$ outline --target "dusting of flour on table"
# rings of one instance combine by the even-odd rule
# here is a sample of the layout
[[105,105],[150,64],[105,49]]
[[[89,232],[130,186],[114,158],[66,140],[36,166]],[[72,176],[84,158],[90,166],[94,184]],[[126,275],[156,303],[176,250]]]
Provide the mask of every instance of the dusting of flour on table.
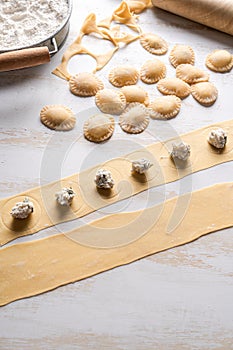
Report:
[[51,35],[56,32],[67,17],[69,8],[67,0],[1,0],[0,5],[0,51],[19,48],[34,45],[44,40]]

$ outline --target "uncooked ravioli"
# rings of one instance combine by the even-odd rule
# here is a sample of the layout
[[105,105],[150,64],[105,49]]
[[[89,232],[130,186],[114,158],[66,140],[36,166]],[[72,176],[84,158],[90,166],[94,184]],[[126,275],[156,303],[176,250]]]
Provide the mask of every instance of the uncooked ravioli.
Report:
[[115,125],[114,119],[112,116],[104,114],[98,114],[93,116],[92,116],[85,122],[83,130],[84,130],[84,136],[90,141],[95,142],[97,143],[102,142],[110,138],[112,135],[114,131]]
[[143,82],[148,84],[152,84],[158,82],[158,81],[166,76],[166,67],[164,63],[158,59],[154,58],[153,60],[149,60],[145,62],[141,68],[140,73],[140,77]]
[[176,68],[178,65],[183,64],[192,64],[193,66],[195,59],[195,55],[193,49],[190,47],[191,46],[178,44],[174,46],[171,51],[169,57],[171,64]]
[[99,90],[104,88],[104,86],[102,82],[97,76],[92,73],[82,72],[70,78],[69,83],[70,91],[74,94],[78,96],[86,97],[90,96],[94,96]]
[[215,50],[209,54],[206,59],[206,66],[213,71],[217,72],[221,72],[221,73],[230,71],[232,69],[233,65],[233,55],[229,52],[226,50]]
[[128,133],[133,134],[137,134],[143,132],[147,127],[149,123],[149,111],[143,104],[137,103],[131,103],[120,116],[119,121],[119,125],[121,126],[122,130]]
[[200,82],[202,83],[198,83],[191,86],[191,92],[193,97],[201,104],[208,106],[212,105],[216,100],[218,95],[218,92],[216,88],[212,83],[208,82]]
[[130,65],[124,65],[115,67],[110,71],[109,76],[109,80],[111,84],[117,87],[122,87],[128,85],[133,85],[137,83],[139,77],[139,73],[137,69]]
[[190,94],[190,86],[182,80],[178,78],[166,78],[160,80],[157,85],[158,90],[163,94],[168,95],[175,95],[180,98],[182,99],[186,97]]
[[95,101],[97,106],[103,113],[116,114],[121,114],[125,108],[126,106],[126,100],[125,96],[122,92],[118,90],[108,89],[103,89],[99,91],[98,91],[95,97]]
[[164,39],[157,35],[153,33],[143,33],[140,38],[140,43],[143,48],[152,54],[158,55],[162,55],[166,53],[168,49],[168,45],[166,41]]
[[49,128],[55,130],[62,131],[66,131],[70,130],[74,128],[76,122],[76,118],[74,114],[68,107],[61,105],[47,105],[42,108],[42,109],[40,113],[40,119],[43,124]]
[[172,96],[162,96],[155,99],[150,105],[150,116],[152,119],[167,120],[173,118],[179,113],[181,106],[181,102],[180,98],[170,95]]
[[125,86],[121,88],[121,90],[125,97],[127,103],[137,102],[142,103],[146,106],[149,104],[149,97],[147,91],[144,90],[141,86],[135,85],[131,85],[129,86]]
[[187,83],[189,84],[200,83],[198,82],[208,81],[209,79],[209,74],[201,69],[197,67],[190,64],[180,64],[176,69],[176,77],[181,79]]

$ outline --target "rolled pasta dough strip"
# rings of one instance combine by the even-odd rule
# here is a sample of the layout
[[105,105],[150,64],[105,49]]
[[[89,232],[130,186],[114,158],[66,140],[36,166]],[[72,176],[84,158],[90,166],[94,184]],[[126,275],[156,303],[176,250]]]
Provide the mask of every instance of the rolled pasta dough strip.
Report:
[[[35,188],[15,196],[0,200],[0,244],[3,245],[19,237],[31,234],[54,225],[79,218],[106,206],[124,199],[148,189],[159,185],[177,180],[192,173],[226,162],[233,160],[233,120],[229,120],[197,130],[167,141],[163,143],[158,142],[119,158],[112,159],[104,163],[82,172],[41,187]],[[169,156],[173,144],[176,140],[185,142],[191,146],[191,156],[184,168],[176,166]],[[26,196],[34,203],[35,209],[28,219],[24,220],[15,220],[11,217],[10,212],[15,203],[23,200]],[[105,168],[111,171],[115,184],[114,188],[109,192],[103,191],[97,191],[94,181],[95,173],[100,168]],[[211,129],[220,127],[225,130],[228,136],[228,141],[225,148],[221,150],[216,149],[208,144],[207,139]],[[64,208],[58,205],[55,199],[55,193],[59,191],[64,187],[69,187],[71,186],[76,194],[71,206]],[[149,169],[146,175],[135,176],[131,173],[132,161],[142,158],[148,159],[155,165]]]
[[[143,211],[128,213],[117,214],[109,216],[69,232],[65,235],[61,234],[35,241],[19,244],[4,248],[0,252],[0,305],[4,305],[16,300],[42,293],[63,285],[83,279],[118,266],[124,265],[149,255],[187,243],[207,234],[233,225],[233,183],[224,183],[200,190],[192,193],[190,202],[181,222],[172,233],[167,233],[167,227],[178,198],[174,198],[165,202],[164,205],[158,205]],[[118,229],[124,240],[118,243],[117,236],[112,240],[115,245],[111,248],[105,249],[101,247],[113,228]],[[138,226],[143,234],[139,237],[134,235]],[[150,227],[144,231],[146,220],[150,222]],[[187,194],[182,196],[182,202],[185,203],[185,196],[191,196]],[[103,241],[99,241],[98,236],[102,234]],[[136,220],[143,214],[143,219]],[[179,209],[184,211],[185,207]]]

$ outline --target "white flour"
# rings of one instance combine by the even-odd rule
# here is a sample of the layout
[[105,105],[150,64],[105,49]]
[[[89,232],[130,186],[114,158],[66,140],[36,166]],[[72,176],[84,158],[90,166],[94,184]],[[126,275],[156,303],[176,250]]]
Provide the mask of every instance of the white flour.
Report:
[[68,13],[68,4],[67,0],[0,0],[0,50],[18,48],[26,46],[30,46],[44,40],[56,31],[64,21]]

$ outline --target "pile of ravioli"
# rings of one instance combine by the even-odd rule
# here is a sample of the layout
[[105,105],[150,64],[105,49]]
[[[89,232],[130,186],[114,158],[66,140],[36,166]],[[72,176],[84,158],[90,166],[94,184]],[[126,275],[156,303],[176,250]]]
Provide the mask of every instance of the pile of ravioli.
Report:
[[[108,73],[108,80],[116,89],[105,88],[103,83],[94,73],[103,68],[120,48],[122,44],[127,45],[136,40],[140,40],[141,47],[153,55],[165,55],[169,49],[166,41],[155,33],[144,33],[138,24],[139,13],[152,6],[151,0],[130,0],[121,2],[120,6],[115,10],[111,16],[101,21],[97,25],[96,16],[93,12],[87,16],[80,30],[78,37],[68,48],[62,58],[62,63],[52,72],[57,76],[68,81],[71,93],[81,97],[95,96],[95,102],[101,113],[90,117],[84,124],[84,136],[91,142],[102,142],[110,138],[114,131],[115,121],[112,115],[119,115],[119,124],[124,132],[135,134],[143,132],[149,124],[150,118],[154,119],[167,120],[173,118],[179,113],[181,106],[181,100],[192,94],[195,100],[205,106],[210,106],[216,101],[218,94],[217,88],[209,80],[209,73],[195,66],[195,52],[190,46],[177,44],[172,49],[169,55],[170,62],[176,70],[176,77],[166,77],[167,70],[165,64],[159,59],[154,57],[147,61],[138,69],[129,64],[115,67]],[[66,106],[45,106],[41,112],[41,120],[46,126],[56,130],[71,130],[75,124],[75,116]],[[213,71],[222,73],[229,72],[233,66],[233,55],[225,50],[215,50],[206,57],[206,67]],[[68,63],[72,56],[86,53],[96,60],[96,67],[93,73],[83,72],[74,76],[70,75],[67,69]],[[98,55],[85,48],[82,43],[82,37],[92,34],[114,43],[114,48],[106,53]],[[157,98],[150,103],[147,91],[140,86],[136,85],[139,79],[146,84],[157,84],[157,88],[163,96]],[[134,35],[121,30],[122,24],[128,27],[137,34]],[[61,112],[64,107],[64,118]],[[117,25],[112,26],[113,22]],[[56,116],[56,107],[58,112]]]

